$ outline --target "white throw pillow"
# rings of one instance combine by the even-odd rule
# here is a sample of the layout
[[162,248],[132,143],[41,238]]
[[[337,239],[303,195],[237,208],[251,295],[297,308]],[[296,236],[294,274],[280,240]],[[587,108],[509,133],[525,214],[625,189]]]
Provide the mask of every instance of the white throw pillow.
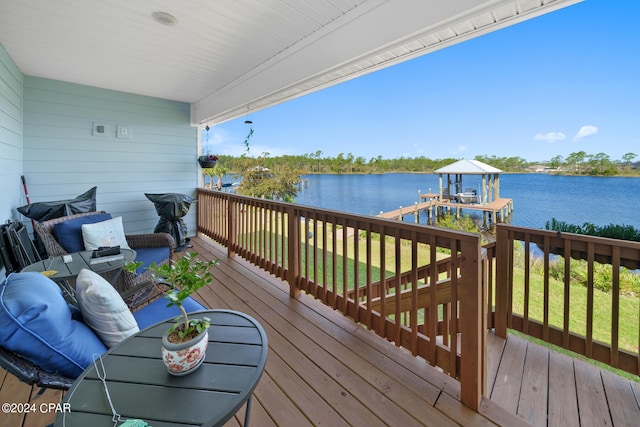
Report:
[[84,322],[94,330],[108,348],[113,347],[129,336],[139,331],[136,320],[118,292],[108,281],[96,273],[87,269],[82,269],[76,280],[76,295]]
[[86,250],[94,250],[100,247],[108,247],[119,246],[122,248],[130,249],[127,243],[123,228],[122,217],[116,217],[109,220],[91,224],[82,224],[82,232],[84,244]]

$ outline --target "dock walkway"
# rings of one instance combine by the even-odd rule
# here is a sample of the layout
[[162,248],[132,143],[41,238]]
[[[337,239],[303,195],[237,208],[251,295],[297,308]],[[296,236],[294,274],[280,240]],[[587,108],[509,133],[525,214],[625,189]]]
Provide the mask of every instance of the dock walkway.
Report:
[[386,212],[381,212],[378,216],[384,218],[403,220],[406,215],[414,215],[414,221],[418,224],[421,213],[427,213],[427,223],[432,223],[438,214],[455,210],[457,218],[461,216],[463,210],[471,210],[483,213],[483,221],[486,225],[487,219],[491,225],[497,222],[503,222],[513,212],[513,200],[509,198],[500,198],[488,203],[465,203],[453,202],[449,200],[439,200],[439,194],[429,193],[420,196],[421,199],[426,201],[417,202],[413,205]]

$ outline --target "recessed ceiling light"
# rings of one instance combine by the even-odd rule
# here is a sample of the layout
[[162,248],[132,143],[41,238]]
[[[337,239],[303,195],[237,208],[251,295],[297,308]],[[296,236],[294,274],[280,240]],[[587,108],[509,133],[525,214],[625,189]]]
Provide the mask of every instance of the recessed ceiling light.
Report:
[[161,24],[169,26],[173,26],[177,21],[175,17],[170,14],[163,12],[153,12],[152,15],[153,19],[157,22]]

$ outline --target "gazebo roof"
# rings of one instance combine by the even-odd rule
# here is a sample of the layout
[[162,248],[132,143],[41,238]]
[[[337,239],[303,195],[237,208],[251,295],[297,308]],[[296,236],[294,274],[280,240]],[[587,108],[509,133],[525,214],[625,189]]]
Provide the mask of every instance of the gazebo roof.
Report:
[[470,160],[464,159],[451,164],[436,170],[435,173],[442,174],[495,174],[503,172],[499,169],[476,160]]

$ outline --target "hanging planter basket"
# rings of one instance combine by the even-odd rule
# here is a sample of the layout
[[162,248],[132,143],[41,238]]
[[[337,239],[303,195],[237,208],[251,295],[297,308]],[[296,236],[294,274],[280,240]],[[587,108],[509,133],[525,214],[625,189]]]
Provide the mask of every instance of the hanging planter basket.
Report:
[[215,167],[217,160],[217,156],[201,156],[198,158],[198,162],[202,168],[211,168]]

